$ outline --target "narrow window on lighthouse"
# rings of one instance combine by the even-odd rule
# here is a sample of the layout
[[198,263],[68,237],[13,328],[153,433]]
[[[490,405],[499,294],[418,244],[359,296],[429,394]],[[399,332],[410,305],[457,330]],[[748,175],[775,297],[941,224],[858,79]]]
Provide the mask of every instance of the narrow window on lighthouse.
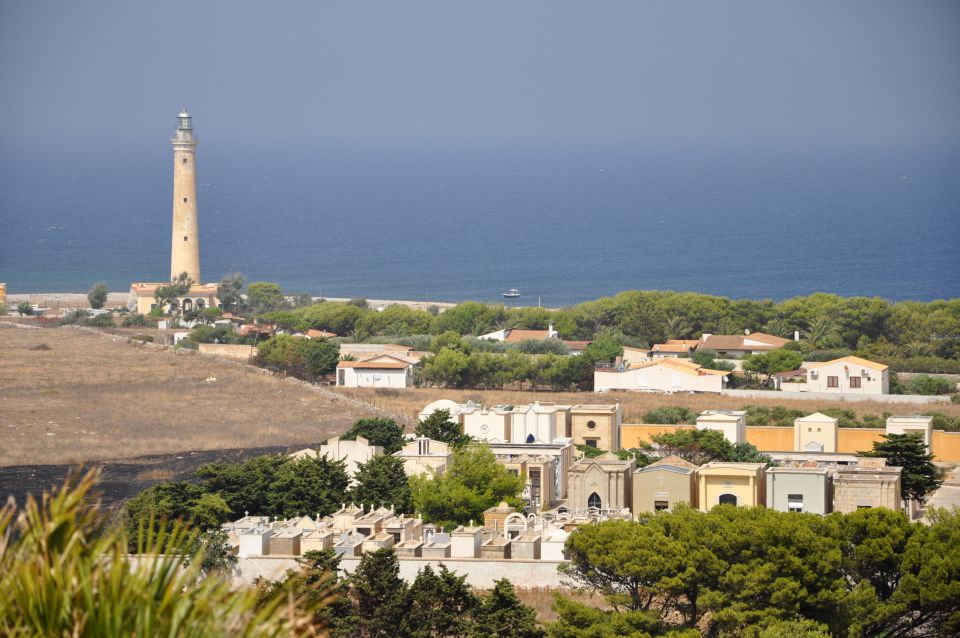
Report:
[[188,202],[188,198],[186,197],[183,198],[183,203],[187,203]]
[[183,158],[182,161],[182,162],[185,166],[188,162],[188,160],[187,158]]
[[184,241],[188,241],[188,237],[186,236],[184,236],[183,239]]

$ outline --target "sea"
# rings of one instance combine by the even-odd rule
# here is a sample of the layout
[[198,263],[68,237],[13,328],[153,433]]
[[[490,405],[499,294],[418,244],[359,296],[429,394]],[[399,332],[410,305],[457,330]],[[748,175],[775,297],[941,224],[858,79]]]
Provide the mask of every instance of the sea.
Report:
[[[502,292],[515,287],[522,295],[508,304],[560,307],[631,289],[679,290],[743,298],[776,300],[817,292],[918,300],[960,297],[960,149],[760,150],[645,147],[641,145],[474,146],[330,145],[247,146],[242,140],[205,144],[201,134],[197,160],[202,272],[207,282],[238,271],[250,281],[274,281],[292,292],[321,296],[434,301],[503,301]],[[111,290],[127,290],[131,281],[162,281],[169,275],[172,152],[166,140],[134,149],[116,144],[86,144],[68,148],[0,150],[0,278],[11,292],[86,292],[94,282],[105,281]]]

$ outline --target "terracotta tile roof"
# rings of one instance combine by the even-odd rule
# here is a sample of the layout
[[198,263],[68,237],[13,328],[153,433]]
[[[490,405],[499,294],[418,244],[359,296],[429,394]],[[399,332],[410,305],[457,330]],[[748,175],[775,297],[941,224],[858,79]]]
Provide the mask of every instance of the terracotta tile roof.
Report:
[[781,347],[791,340],[785,338],[760,332],[754,332],[744,336],[747,339],[764,342],[777,347]]
[[669,343],[658,344],[654,344],[652,348],[652,352],[681,353],[686,353],[690,351],[691,347],[682,343]]
[[[757,332],[746,335],[705,335],[700,341],[700,348],[711,349],[719,351],[742,350],[761,351],[779,348],[788,343],[788,339]],[[759,342],[759,344],[745,344],[747,340]]]
[[806,366],[808,370],[818,368],[829,365],[839,363],[846,363],[857,366],[874,369],[874,370],[881,371],[888,369],[888,366],[851,355],[846,357],[824,362],[811,363]]
[[337,334],[329,331],[313,329],[309,329],[306,333],[307,338],[332,338],[337,336]]
[[779,378],[788,378],[804,376],[807,369],[801,368],[800,369],[776,373],[772,376]]
[[272,324],[245,324],[239,327],[239,334],[243,336],[254,333],[267,334],[273,334],[276,330],[276,326]]
[[550,332],[546,330],[512,329],[508,333],[505,339],[506,342],[516,342],[528,340],[545,340],[550,338]]
[[562,342],[568,349],[575,350],[581,350],[587,348],[585,347],[593,342],[589,340],[577,341],[579,340],[563,340]]
[[675,370],[692,376],[715,375],[720,375],[725,376],[731,374],[729,371],[723,371],[704,368],[700,365],[686,359],[672,358],[662,358],[656,360],[630,366],[630,370],[641,369],[656,366],[666,366]]
[[415,364],[417,361],[394,355],[378,355],[355,361],[339,361],[337,367],[340,368],[373,369],[403,369]]

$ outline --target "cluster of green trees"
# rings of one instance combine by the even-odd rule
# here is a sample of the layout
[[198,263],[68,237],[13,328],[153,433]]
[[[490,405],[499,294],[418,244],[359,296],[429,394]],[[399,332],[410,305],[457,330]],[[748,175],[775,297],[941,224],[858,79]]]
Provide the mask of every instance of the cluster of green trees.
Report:
[[421,514],[425,521],[449,527],[481,520],[485,510],[504,501],[518,507],[522,505],[518,497],[524,487],[525,477],[511,475],[495,459],[488,446],[476,444],[461,432],[447,411],[438,411],[418,424],[414,433],[453,445],[453,462],[441,476],[430,474],[407,478],[401,458],[391,456],[404,445],[403,428],[391,419],[375,418],[358,420],[342,438],[349,440],[363,435],[373,445],[383,446],[385,452],[360,465],[351,487],[343,461],[333,461],[325,457],[292,459],[285,456],[260,456],[241,463],[219,463],[202,465],[195,473],[197,482],[175,481],[155,484],[128,501],[122,519],[131,538],[145,521],[151,521],[155,532],[168,528],[175,520],[206,531],[250,513],[283,517],[329,515],[347,501],[370,508],[391,507],[400,512]]
[[[767,636],[853,635],[868,637],[922,635],[948,636],[960,633],[960,561],[955,550],[960,545],[960,512],[935,511],[928,524],[911,524],[904,514],[881,508],[824,516],[778,512],[770,509],[719,506],[704,514],[683,505],[670,512],[642,516],[636,521],[611,521],[581,527],[571,534],[566,547],[570,561],[560,569],[577,584],[604,595],[611,610],[602,611],[568,601],[557,604],[560,619],[552,636],[575,637],[625,635],[648,636],[695,636],[706,635]],[[619,632],[617,628],[631,628],[631,632]]]
[[[581,355],[563,356],[564,344],[539,341],[521,342],[512,346],[462,337],[454,331],[447,331],[433,339],[430,348],[434,354],[423,360],[422,381],[442,387],[501,388],[508,384],[517,384],[521,389],[526,382],[534,387],[549,388],[558,391],[592,388],[594,366],[599,362],[610,362],[624,351],[621,336],[608,331],[600,333]],[[497,344],[491,349],[488,344]]]
[[[329,330],[358,340],[377,335],[395,337],[453,331],[460,335],[479,335],[505,328],[544,329],[552,323],[564,339],[590,339],[603,329],[614,330],[630,339],[650,344],[673,338],[693,338],[705,334],[741,334],[744,330],[761,331],[788,338],[797,330],[804,338],[805,359],[814,351],[859,352],[880,360],[925,357],[955,359],[960,352],[960,300],[921,302],[891,302],[880,298],[848,297],[819,293],[776,302],[769,300],[738,300],[687,292],[657,291],[631,291],[557,310],[539,308],[509,308],[499,305],[465,302],[440,313],[394,305],[381,312],[356,304],[324,302],[293,310],[292,314],[305,322],[304,326]],[[250,303],[251,307],[281,310],[278,294],[272,294],[273,303]]]
[[278,334],[259,344],[255,362],[262,366],[283,372],[308,381],[314,381],[333,372],[339,360],[339,344],[328,340],[299,338],[284,334]]
[[450,530],[458,525],[467,525],[472,521],[476,524],[482,521],[485,510],[504,502],[519,509],[523,505],[518,497],[522,491],[525,483],[525,477],[511,474],[497,461],[487,445],[470,445],[454,449],[452,465],[440,476],[428,474],[414,476],[409,479],[415,509],[426,522],[431,522]]
[[179,481],[158,483],[141,492],[125,505],[123,519],[128,532],[132,538],[144,521],[152,521],[155,532],[167,528],[175,521],[186,523],[192,527],[204,530],[217,527],[224,522],[244,516],[246,512],[284,517],[328,515],[336,511],[343,502],[354,502],[368,507],[393,506],[397,511],[411,512],[413,507],[410,488],[400,459],[389,455],[381,455],[360,466],[352,488],[343,461],[333,461],[325,457],[292,459],[287,457],[265,455],[240,463],[220,463],[203,465],[196,472],[197,483]]
[[[746,412],[745,418],[747,426],[760,426],[793,427],[795,419],[807,416],[813,412],[781,406],[760,406],[747,404],[739,408]],[[825,408],[820,412],[838,420],[838,427],[865,428],[885,428],[886,419],[893,414],[885,411],[880,415],[869,414],[859,416],[854,410],[842,408]],[[692,424],[696,422],[697,413],[690,409],[682,406],[665,406],[645,413],[641,419],[643,423],[654,424]],[[951,432],[960,432],[960,417],[955,417],[936,411],[925,411],[920,415],[933,417],[933,428]]]
[[714,430],[689,429],[657,434],[650,438],[656,446],[656,454],[653,453],[653,446],[641,449],[620,450],[618,454],[624,458],[632,457],[636,459],[638,466],[642,467],[654,462],[663,457],[673,455],[698,465],[713,461],[764,463],[770,465],[774,464],[770,456],[761,452],[752,444],[745,442],[732,443],[724,437],[722,433]]
[[291,571],[280,581],[259,580],[256,585],[260,600],[270,605],[277,599],[287,600],[291,594],[295,600],[323,598],[325,605],[315,610],[315,627],[326,631],[335,638],[441,638],[543,638],[546,634],[537,622],[534,611],[520,601],[508,579],[498,580],[490,593],[478,595],[464,580],[441,564],[436,572],[428,564],[410,584],[399,578],[399,564],[392,547],[362,555],[358,566],[352,574],[344,577],[339,566],[340,558],[330,550],[307,553],[301,561],[301,570]]

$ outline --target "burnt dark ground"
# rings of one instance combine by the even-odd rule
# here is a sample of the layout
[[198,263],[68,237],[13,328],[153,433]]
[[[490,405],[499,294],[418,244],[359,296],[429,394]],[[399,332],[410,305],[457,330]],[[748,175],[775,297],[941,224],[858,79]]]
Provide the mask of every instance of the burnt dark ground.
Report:
[[202,464],[218,462],[236,463],[259,455],[286,453],[307,447],[318,447],[319,443],[314,445],[278,446],[243,449],[212,450],[143,456],[127,459],[98,461],[77,465],[27,465],[0,467],[0,495],[4,501],[12,495],[18,506],[23,506],[29,493],[39,499],[44,490],[61,486],[71,472],[82,472],[98,466],[101,472],[98,490],[102,505],[107,508],[118,506],[144,489],[156,483],[176,480],[195,481],[194,473]]

